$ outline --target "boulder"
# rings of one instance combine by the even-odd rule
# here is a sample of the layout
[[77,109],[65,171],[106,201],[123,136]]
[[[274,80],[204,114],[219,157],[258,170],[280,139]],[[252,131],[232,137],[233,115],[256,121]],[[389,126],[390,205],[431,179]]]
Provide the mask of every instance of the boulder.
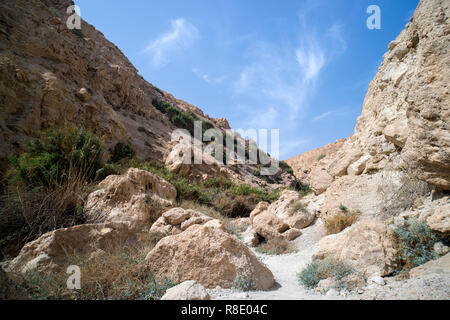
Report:
[[187,280],[178,285],[168,289],[164,295],[160,300],[211,300],[210,295],[208,294],[203,286],[195,281],[191,280]]
[[153,224],[150,230],[151,233],[157,234],[163,237],[169,235],[174,235],[180,233],[188,228],[193,225],[198,224],[203,224],[213,219],[212,218],[201,213],[190,209],[186,210],[182,208],[174,208],[163,213],[161,217]]
[[242,242],[227,233],[222,223],[216,219],[201,225],[193,225],[182,233],[163,238],[147,255],[146,260],[150,269],[156,277],[170,279],[176,282],[182,282],[186,280],[194,280],[208,288],[214,288],[218,286],[225,288],[230,288],[238,277],[244,277],[253,283],[255,289],[266,290],[274,286],[274,279],[273,275]]
[[127,241],[132,241],[135,237],[135,232],[130,228],[129,224],[123,223],[105,223],[101,224],[86,224],[52,231],[29,243],[24,246],[17,257],[12,260],[8,265],[8,269],[12,271],[24,273],[30,271],[44,272],[59,269],[68,266],[69,257],[74,255],[86,257],[100,249],[104,251],[114,250]]
[[411,269],[409,273],[411,278],[415,278],[431,274],[446,274],[450,277],[450,253],[446,254],[438,259],[429,261],[422,265]]
[[308,226],[314,222],[315,218],[315,213],[310,211],[306,205],[301,206],[301,197],[299,193],[295,191],[285,190],[281,194],[279,199],[273,203],[268,207],[268,211],[274,214],[281,220],[290,226],[291,228],[302,229]]
[[448,203],[443,205],[435,208],[434,213],[427,219],[427,223],[431,230],[440,233],[444,235],[450,235],[450,202]]
[[319,241],[318,248],[312,257],[313,261],[323,260],[330,258],[349,263],[349,264],[368,277],[376,275],[381,276],[389,275],[395,270],[398,260],[398,251],[396,242],[392,230],[382,222],[375,220],[363,220],[346,229],[341,233],[324,237]]
[[145,224],[150,224],[157,220],[164,209],[172,207],[176,197],[176,189],[168,182],[158,176],[147,171],[131,168],[123,175],[113,175],[109,176],[99,184],[100,189],[91,193],[88,197],[85,207],[85,213],[91,222],[130,222],[134,226],[139,227]]
[[265,239],[268,240],[282,237],[281,233],[283,233],[289,229],[289,225],[280,220],[277,216],[267,211],[259,214],[253,218],[253,223],[252,225],[258,235],[259,235]]

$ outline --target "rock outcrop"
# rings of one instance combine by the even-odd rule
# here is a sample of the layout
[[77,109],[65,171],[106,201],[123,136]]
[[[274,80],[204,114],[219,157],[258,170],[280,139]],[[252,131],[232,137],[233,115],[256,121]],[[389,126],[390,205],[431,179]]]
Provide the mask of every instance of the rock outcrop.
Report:
[[150,232],[158,235],[162,237],[178,234],[184,231],[192,225],[203,224],[214,219],[201,213],[193,210],[187,210],[180,208],[174,208],[163,213],[161,217],[151,226]]
[[239,278],[246,279],[253,284],[255,289],[266,290],[274,286],[274,279],[270,270],[259,262],[256,256],[239,240],[225,232],[224,226],[217,220],[213,220],[201,225],[193,225],[180,234],[166,237],[159,241],[155,248],[150,251],[146,258],[149,267],[156,277],[171,279],[176,282],[180,282],[188,280],[194,280],[207,288],[214,288],[218,286],[225,288],[231,288],[235,280]]
[[168,182],[156,175],[146,171],[133,168],[130,168],[126,174],[120,176],[116,175],[109,176],[98,185],[100,189],[91,193],[88,197],[85,207],[85,213],[91,222],[130,222],[134,226],[139,227],[146,224],[150,225],[158,219],[164,209],[172,207],[176,198],[176,189]]
[[[450,4],[444,0],[420,1],[413,17],[395,41],[391,42],[376,76],[371,82],[353,135],[344,141],[340,141],[321,150],[317,150],[289,160],[299,178],[304,178],[306,174],[312,189],[318,194],[325,192],[336,184],[342,184],[341,180],[346,176],[347,184],[358,184],[359,178],[369,180],[369,176],[382,172],[407,172],[417,178],[444,190],[450,190],[450,99],[449,95],[450,71],[450,20]],[[355,198],[366,193],[355,191],[356,186],[351,190],[342,190],[340,194],[351,193]],[[319,153],[326,155],[318,163],[310,164]],[[378,186],[366,180],[367,188],[373,189]],[[374,206],[379,199],[375,195]],[[327,153],[328,148],[333,151]],[[366,201],[371,202],[366,196]]]
[[202,285],[193,280],[189,280],[167,290],[161,300],[211,300],[210,296]]
[[30,271],[43,272],[55,270],[68,266],[69,258],[75,256],[87,256],[98,250],[108,251],[116,249],[128,241],[133,241],[136,233],[131,230],[129,225],[124,223],[106,223],[104,224],[86,224],[57,230],[49,232],[37,239],[25,245],[20,252],[20,254],[8,264],[8,270],[24,273]]
[[317,251],[313,254],[313,260],[316,261],[328,259],[333,259],[348,263],[368,277],[377,275],[382,276],[391,274],[397,266],[398,255],[396,242],[392,232],[385,223],[374,220],[363,220],[346,229],[342,232],[338,234],[326,236],[320,240]]

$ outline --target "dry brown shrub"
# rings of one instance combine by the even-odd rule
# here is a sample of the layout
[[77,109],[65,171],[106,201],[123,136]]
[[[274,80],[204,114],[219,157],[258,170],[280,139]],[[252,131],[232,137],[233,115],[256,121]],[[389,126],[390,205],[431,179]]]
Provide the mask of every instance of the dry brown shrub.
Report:
[[289,241],[285,239],[281,238],[274,238],[260,244],[255,248],[259,252],[271,255],[278,255],[291,253],[296,252],[296,249],[294,245]]
[[339,213],[334,215],[329,218],[327,218],[325,222],[325,226],[326,234],[330,235],[331,234],[335,234],[339,233],[345,229],[346,228],[354,224],[359,218],[359,214],[356,212],[341,212]]

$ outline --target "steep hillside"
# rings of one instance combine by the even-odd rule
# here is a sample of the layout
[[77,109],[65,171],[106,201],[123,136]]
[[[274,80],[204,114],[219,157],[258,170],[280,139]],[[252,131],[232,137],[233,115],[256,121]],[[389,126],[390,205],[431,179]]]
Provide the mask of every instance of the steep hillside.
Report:
[[[170,135],[179,124],[164,113],[161,105],[166,102],[188,115],[189,119],[197,118],[204,121],[204,124],[224,130],[231,127],[225,118],[216,119],[204,114],[199,108],[178,99],[144,80],[135,68],[118,48],[91,25],[82,20],[81,31],[71,31],[66,26],[67,8],[74,3],[69,0],[18,0],[7,0],[0,3],[0,118],[0,172],[7,170],[9,154],[22,151],[25,143],[45,129],[63,126],[68,124],[86,128],[103,137],[107,146],[112,146],[118,142],[123,142],[131,145],[139,157],[164,162],[171,150]],[[233,178],[264,185],[264,181],[252,175],[248,166],[234,168]],[[286,178],[292,184],[293,176]]]

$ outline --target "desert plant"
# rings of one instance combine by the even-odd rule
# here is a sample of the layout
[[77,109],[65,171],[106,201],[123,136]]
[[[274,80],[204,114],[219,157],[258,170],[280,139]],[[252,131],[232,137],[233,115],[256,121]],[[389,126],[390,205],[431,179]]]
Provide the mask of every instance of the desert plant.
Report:
[[242,217],[248,217],[253,209],[254,209],[258,200],[257,200],[256,196],[252,195],[248,196],[239,196],[234,199],[232,203],[231,207],[229,211],[226,211],[226,215],[229,217],[233,218]]
[[252,280],[247,276],[242,275],[238,275],[235,279],[232,285],[232,287],[239,291],[248,291],[255,290],[256,286]]
[[395,235],[398,240],[400,247],[400,258],[402,269],[407,270],[423,264],[430,260],[438,258],[438,255],[434,252],[433,247],[436,242],[440,240],[438,236],[434,234],[428,226],[426,222],[421,222],[414,219],[413,220],[407,221],[401,225],[394,225],[393,230]]
[[306,206],[301,200],[296,200],[290,207],[289,206],[288,215],[292,216],[294,214],[299,211],[304,211],[306,210]]
[[68,263],[80,266],[83,271],[81,279],[81,289],[73,291],[66,290],[67,274],[62,270],[44,274],[28,273],[21,275],[17,275],[21,280],[21,284],[31,295],[32,299],[57,299],[94,300],[155,300],[160,298],[168,289],[176,284],[169,279],[155,279],[145,264],[145,256],[157,243],[157,239],[149,232],[138,234],[139,242],[128,243],[113,249],[105,251],[98,255],[89,257],[73,255],[67,257]]
[[85,129],[69,128],[51,129],[42,134],[40,138],[32,140],[26,147],[26,152],[22,154],[19,158],[11,157],[10,160],[13,168],[9,172],[12,182],[18,182],[30,188],[37,186],[43,186],[50,188],[59,186],[70,174],[77,175],[82,179],[90,181],[95,180],[97,171],[104,166],[102,144],[99,138]]
[[316,160],[319,162],[321,160],[327,156],[324,154],[320,154],[322,155],[318,156]]
[[331,234],[335,234],[340,232],[352,225],[359,219],[359,215],[358,212],[340,212],[330,217],[325,220],[325,224],[326,234],[330,235]]
[[342,204],[340,204],[338,208],[342,211],[345,212],[349,211],[348,210],[348,208]]
[[135,155],[136,153],[134,149],[129,145],[123,142],[118,142],[115,146],[111,151],[111,155],[110,162],[115,163],[116,163],[123,159],[132,159]]
[[279,161],[279,167],[284,171],[292,175],[294,175],[294,172],[292,168],[284,161]]
[[341,282],[343,278],[356,272],[354,268],[347,263],[331,259],[325,260],[310,263],[297,275],[298,280],[301,285],[309,289],[314,289],[321,280],[334,277],[340,282]]
[[263,242],[257,246],[255,250],[261,253],[271,255],[279,255],[291,253],[296,252],[296,249],[294,245],[289,241],[285,239],[281,238],[273,238],[275,239],[270,239],[265,242]]

